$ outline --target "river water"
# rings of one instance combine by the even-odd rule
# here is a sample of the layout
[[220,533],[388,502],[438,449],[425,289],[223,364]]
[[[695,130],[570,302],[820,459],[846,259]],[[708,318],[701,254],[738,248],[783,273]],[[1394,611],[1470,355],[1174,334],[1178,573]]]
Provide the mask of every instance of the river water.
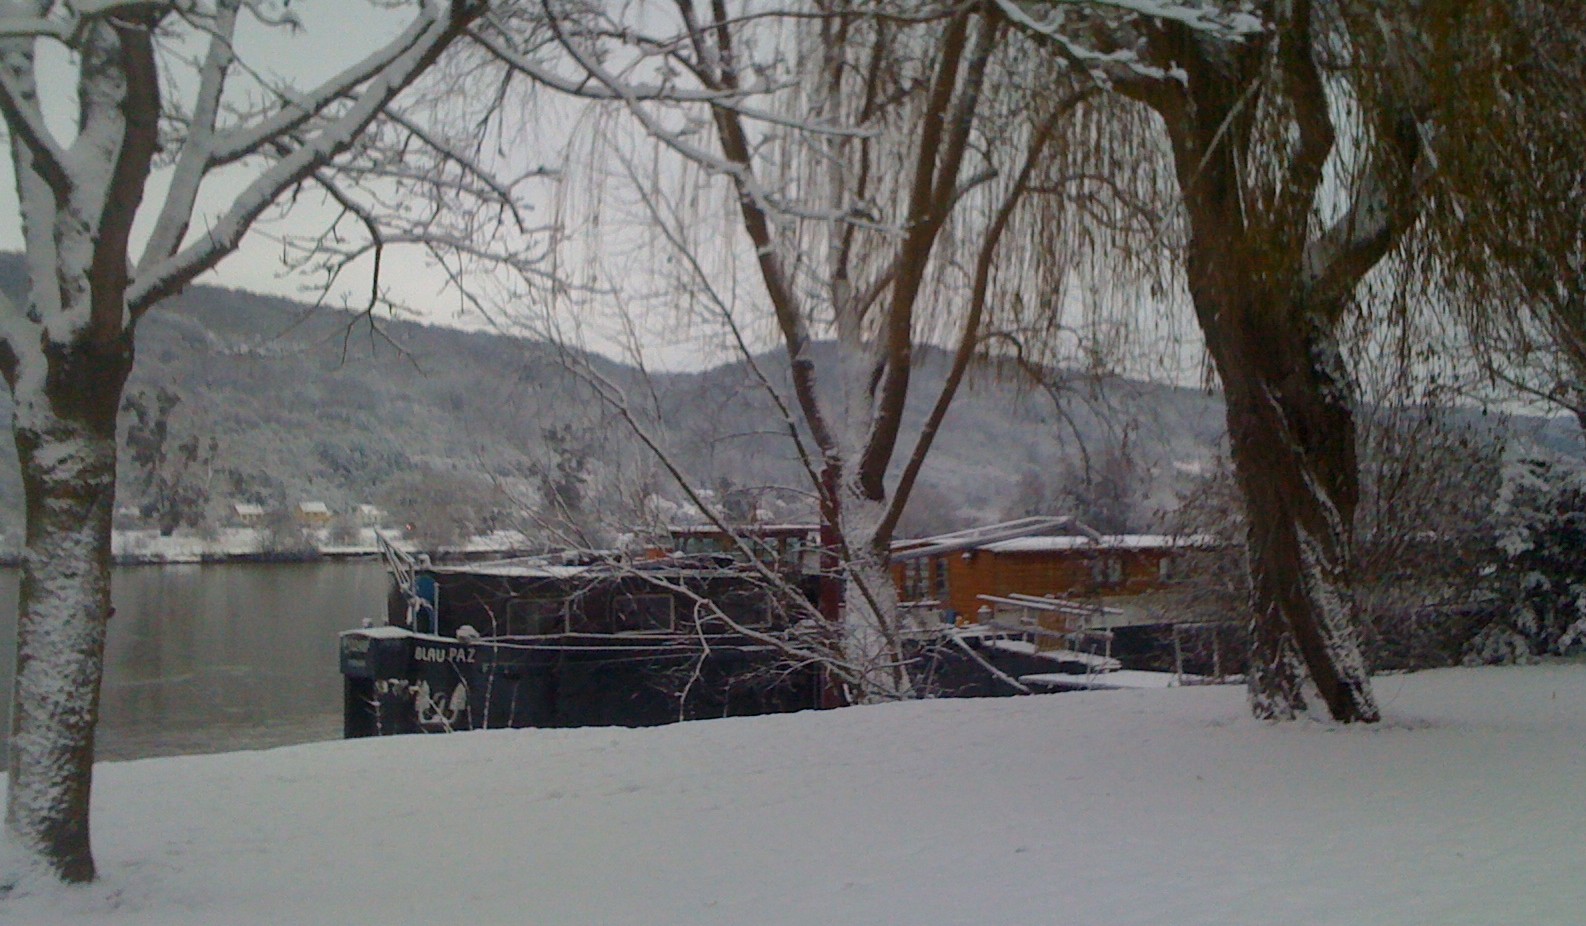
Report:
[[[117,567],[114,578],[115,615],[110,626],[96,755],[103,760],[255,748],[340,738],[342,685],[338,664],[337,632],[359,626],[363,619],[383,621],[387,580],[381,564],[371,561],[342,561],[305,564],[231,564]],[[17,569],[0,569],[0,698],[8,731],[15,644]]]

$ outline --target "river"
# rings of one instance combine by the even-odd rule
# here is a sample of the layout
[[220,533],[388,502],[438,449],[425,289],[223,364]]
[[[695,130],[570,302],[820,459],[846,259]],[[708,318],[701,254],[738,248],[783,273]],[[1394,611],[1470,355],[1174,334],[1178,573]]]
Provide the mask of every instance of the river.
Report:
[[[97,751],[101,761],[255,748],[340,738],[342,685],[337,659],[337,632],[359,626],[363,619],[383,621],[387,578],[381,564],[371,561],[341,561],[304,564],[231,564],[116,567],[113,597],[116,610],[109,631]],[[0,696],[8,729],[15,648],[17,569],[0,569]]]

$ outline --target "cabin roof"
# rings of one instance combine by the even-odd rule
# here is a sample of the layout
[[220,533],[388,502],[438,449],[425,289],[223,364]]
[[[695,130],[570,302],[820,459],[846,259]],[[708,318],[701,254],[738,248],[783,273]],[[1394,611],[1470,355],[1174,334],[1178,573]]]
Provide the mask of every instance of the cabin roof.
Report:
[[1172,549],[1203,546],[1211,541],[1205,535],[1116,534],[1093,538],[1086,536],[1029,536],[1010,539],[984,545],[976,548],[995,553],[1015,553],[1056,552],[1072,550],[1104,551],[1123,550]]
[[443,574],[467,574],[522,578],[550,578],[559,579],[574,578],[591,573],[596,567],[585,565],[559,565],[540,562],[507,560],[507,561],[472,563],[460,565],[438,565],[427,567],[427,571]]
[[724,530],[712,524],[676,524],[667,526],[667,532],[674,537],[693,536],[721,536],[725,534],[742,535],[753,537],[778,536],[800,536],[818,533],[820,529],[819,524],[789,523],[757,523],[746,525],[730,525]]
[[897,541],[891,547],[892,558],[895,562],[940,555],[964,550],[985,548],[989,544],[1024,537],[1059,534],[1080,534],[1098,538],[1100,534],[1070,516],[1032,516],[918,539]]

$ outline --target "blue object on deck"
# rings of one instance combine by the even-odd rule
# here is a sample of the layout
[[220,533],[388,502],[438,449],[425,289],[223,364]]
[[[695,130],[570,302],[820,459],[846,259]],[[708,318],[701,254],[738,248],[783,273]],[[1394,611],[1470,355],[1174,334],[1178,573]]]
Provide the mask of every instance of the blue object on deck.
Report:
[[439,634],[438,615],[438,602],[439,590],[435,577],[428,573],[418,573],[415,578],[415,594],[418,601],[418,607],[414,619],[415,628],[423,626],[424,618],[428,618],[428,633]]

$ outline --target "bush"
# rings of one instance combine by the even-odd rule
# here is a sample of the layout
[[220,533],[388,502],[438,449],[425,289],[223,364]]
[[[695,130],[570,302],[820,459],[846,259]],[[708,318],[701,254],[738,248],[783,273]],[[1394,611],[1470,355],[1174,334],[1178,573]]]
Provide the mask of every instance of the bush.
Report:
[[1499,604],[1497,619],[1480,633],[1466,649],[1466,663],[1527,661],[1537,655],[1570,655],[1586,649],[1586,475],[1571,467],[1535,459],[1522,461],[1507,468],[1497,507],[1499,557],[1489,584]]

